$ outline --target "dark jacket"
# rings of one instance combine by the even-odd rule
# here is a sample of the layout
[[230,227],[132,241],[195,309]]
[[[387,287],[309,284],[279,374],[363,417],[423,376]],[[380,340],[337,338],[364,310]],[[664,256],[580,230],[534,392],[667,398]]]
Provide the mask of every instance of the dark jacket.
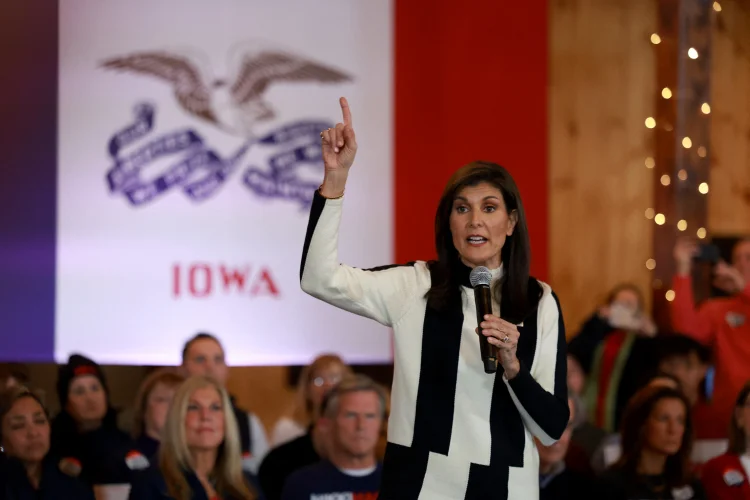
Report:
[[34,489],[29,481],[23,464],[15,459],[9,458],[0,460],[0,499],[5,500],[94,500],[93,489],[76,478],[66,474],[60,469],[58,461],[48,456],[42,463],[42,475],[38,490]]
[[[654,355],[654,339],[622,331],[613,327],[605,320],[595,314],[586,321],[581,330],[568,344],[568,353],[577,359],[587,376],[587,386],[584,398],[590,423],[609,432],[616,432],[625,407],[630,399],[648,380],[656,371],[657,360]],[[614,404],[608,405],[608,400]]]
[[[162,473],[157,465],[152,465],[149,469],[136,473],[132,485],[129,497],[129,500],[163,500],[172,499],[169,495],[167,486]],[[204,488],[195,474],[191,471],[185,471],[185,478],[193,493],[191,498],[194,500],[214,500],[208,498]],[[251,487],[251,491],[255,491],[257,500],[265,500],[258,487],[256,479],[252,475],[245,471],[243,471],[246,481]],[[222,500],[242,500],[237,498],[228,496],[222,496],[220,492],[218,497]]]
[[154,462],[157,456],[160,442],[152,438],[144,433],[136,439],[134,444],[136,449],[147,458],[150,462]]
[[320,458],[313,444],[311,429],[306,434],[281,445],[269,452],[261,464],[258,477],[263,490],[268,500],[280,500],[286,480],[292,473],[306,466],[319,462]]
[[143,469],[149,466],[148,460],[136,448],[135,444],[130,437],[116,427],[114,412],[110,412],[99,429],[84,433],[78,433],[74,420],[68,413],[62,412],[52,421],[51,454],[67,461],[80,465],[80,479],[91,485],[126,484],[131,482],[134,470]]
[[663,476],[655,476],[637,475],[633,477],[627,474],[621,468],[611,468],[602,477],[604,498],[608,500],[708,500],[705,491],[699,479],[694,479],[689,483],[677,488],[667,487]]

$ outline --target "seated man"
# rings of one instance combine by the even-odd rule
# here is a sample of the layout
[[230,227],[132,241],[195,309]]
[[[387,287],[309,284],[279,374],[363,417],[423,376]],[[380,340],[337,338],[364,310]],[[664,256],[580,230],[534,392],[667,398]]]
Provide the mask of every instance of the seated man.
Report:
[[327,442],[326,459],[316,464],[302,468],[288,477],[282,495],[282,500],[309,500],[333,498],[355,498],[363,500],[377,500],[383,466],[376,460],[376,451],[386,408],[386,392],[368,377],[361,374],[345,378],[329,393],[323,405],[322,414],[319,424],[326,428]]
[[572,399],[569,399],[570,411],[570,418],[568,426],[558,441],[550,446],[545,446],[535,438],[535,442],[539,453],[540,489],[540,500],[564,500],[569,498],[578,500],[599,498],[594,478],[570,469],[566,465],[566,456],[570,445],[574,422],[576,418],[576,407]]

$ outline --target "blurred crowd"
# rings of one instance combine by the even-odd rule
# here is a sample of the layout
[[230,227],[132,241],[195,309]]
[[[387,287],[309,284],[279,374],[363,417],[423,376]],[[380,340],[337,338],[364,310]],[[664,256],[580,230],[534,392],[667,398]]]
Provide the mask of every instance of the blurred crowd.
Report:
[[[387,389],[354,370],[335,354],[322,354],[301,371],[294,406],[267,433],[256,414],[239,407],[225,388],[229,371],[220,338],[201,332],[185,342],[180,367],[156,369],[143,380],[133,406],[132,433],[121,431],[103,370],[95,361],[77,353],[58,368],[57,391],[61,411],[52,419],[30,380],[15,370],[3,374],[0,401],[0,500],[117,498],[160,499],[376,500],[386,440],[390,398]],[[750,242],[746,240],[735,244],[731,263],[719,262],[714,267],[715,286],[725,294],[695,304],[691,268],[700,248],[688,241],[680,241],[674,250],[677,272],[673,281],[670,331],[659,331],[646,310],[642,291],[629,283],[617,286],[569,341],[567,364],[570,422],[560,441],[548,447],[538,442],[540,499],[750,499],[750,455],[747,430],[750,426]]]

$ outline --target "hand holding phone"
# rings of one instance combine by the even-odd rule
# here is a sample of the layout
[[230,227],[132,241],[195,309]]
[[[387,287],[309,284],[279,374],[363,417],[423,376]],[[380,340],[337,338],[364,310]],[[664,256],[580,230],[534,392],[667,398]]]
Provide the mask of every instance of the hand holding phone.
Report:
[[721,259],[721,254],[719,249],[716,245],[712,244],[704,244],[697,247],[697,251],[694,255],[694,259],[698,261],[707,262],[713,264],[717,264]]

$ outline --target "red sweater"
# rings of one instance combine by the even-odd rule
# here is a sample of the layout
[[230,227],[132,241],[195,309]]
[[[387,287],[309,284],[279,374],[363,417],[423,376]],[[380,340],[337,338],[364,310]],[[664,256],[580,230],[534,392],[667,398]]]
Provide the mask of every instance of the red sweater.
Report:
[[732,297],[708,299],[696,308],[690,276],[675,276],[673,283],[675,297],[671,304],[671,312],[672,326],[675,331],[689,336],[711,348],[714,356],[716,373],[714,383],[714,391],[710,411],[716,423],[717,435],[705,438],[725,438],[737,395],[746,381],[750,380],[750,282],[741,293]]
[[712,500],[747,500],[750,496],[750,486],[747,475],[737,455],[728,453],[710,460],[703,466],[701,474],[701,480],[708,496]]

